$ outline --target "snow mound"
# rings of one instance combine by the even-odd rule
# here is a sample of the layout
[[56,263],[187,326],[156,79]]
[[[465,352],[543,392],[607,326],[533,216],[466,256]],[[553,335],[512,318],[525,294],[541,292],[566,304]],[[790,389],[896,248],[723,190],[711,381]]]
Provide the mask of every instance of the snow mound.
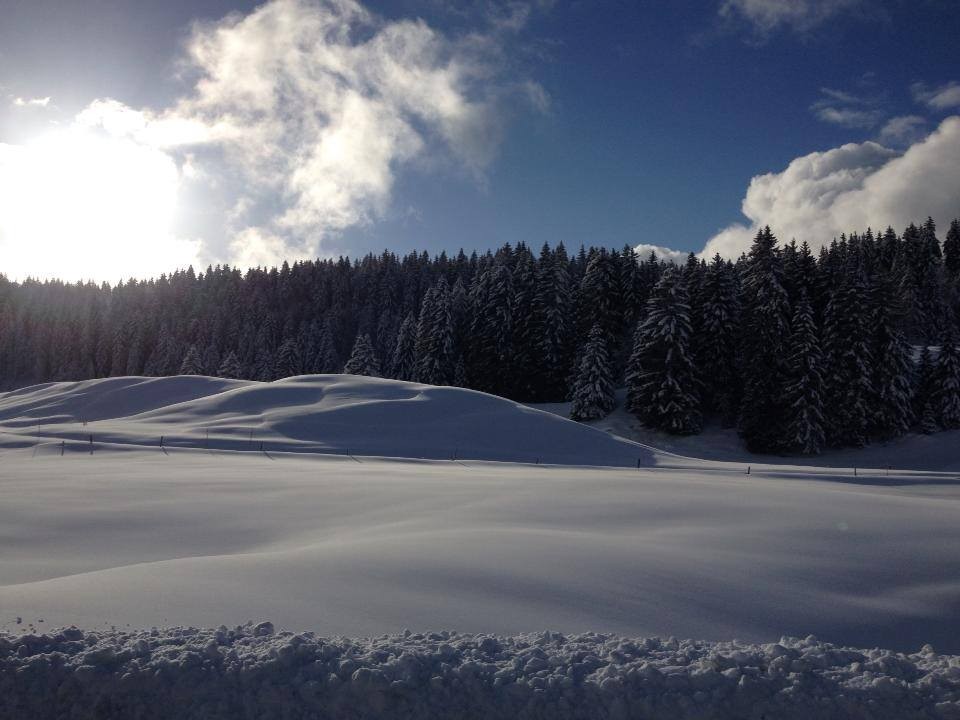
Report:
[[156,378],[118,378],[40,385],[0,395],[0,443],[20,446],[45,444],[49,449],[63,443],[63,450],[89,450],[93,446],[159,446],[170,448],[307,452],[446,460],[460,459],[579,465],[631,466],[655,464],[654,452],[638,444],[499,397],[460,388],[431,386],[385,379],[343,375],[298,376],[270,383],[187,376]]
[[275,632],[270,622],[207,631],[185,628],[127,632],[66,629],[47,635],[0,635],[0,716],[31,718],[166,718],[173,707],[179,719],[312,718],[320,717],[385,718],[645,718],[649,720],[696,718],[861,719],[960,718],[960,657],[939,655],[929,645],[912,654],[834,646],[809,637],[764,645],[651,638],[630,638],[595,633],[567,636],[552,632],[504,637],[451,632],[387,635],[371,639],[323,638],[310,633]]

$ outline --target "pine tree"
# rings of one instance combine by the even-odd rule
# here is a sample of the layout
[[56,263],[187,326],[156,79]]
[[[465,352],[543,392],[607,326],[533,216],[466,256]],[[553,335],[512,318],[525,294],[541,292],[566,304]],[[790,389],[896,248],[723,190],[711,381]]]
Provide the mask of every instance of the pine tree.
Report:
[[456,359],[454,353],[454,321],[450,295],[446,281],[442,277],[430,294],[430,302],[424,303],[418,330],[416,377],[418,382],[436,385],[450,385],[453,379]]
[[628,409],[636,414],[647,426],[677,434],[691,434],[701,431],[700,383],[697,376],[690,347],[692,329],[685,277],[680,271],[671,268],[665,271],[646,304],[646,317],[639,325],[635,334],[633,351],[627,367]]
[[605,331],[597,324],[590,332],[587,343],[582,354],[573,390],[573,400],[570,413],[571,419],[582,421],[602,418],[611,412],[615,406],[615,396]]
[[512,275],[509,269],[500,262],[496,262],[480,274],[470,291],[471,317],[467,363],[467,376],[473,388],[501,395],[511,382],[508,376],[511,370],[513,297]]
[[914,404],[915,413],[918,420],[918,430],[925,434],[932,434],[939,430],[937,407],[938,401],[935,392],[935,368],[928,345],[924,345],[921,349],[917,371],[915,377]]
[[875,433],[884,440],[906,433],[913,423],[914,366],[911,349],[897,326],[895,315],[896,300],[890,283],[880,280],[873,315],[873,327],[874,387],[876,394],[876,410],[872,426]]
[[244,375],[238,358],[236,352],[231,350],[225,357],[218,368],[218,376],[222,378],[233,379],[239,379]]
[[411,381],[415,379],[416,365],[416,356],[415,352],[416,340],[416,322],[412,313],[408,313],[398,331],[396,344],[392,358],[392,377],[400,380]]
[[748,449],[753,452],[771,452],[779,450],[783,429],[783,405],[779,393],[784,384],[784,349],[789,333],[789,302],[783,282],[783,271],[781,259],[776,247],[777,240],[768,227],[758,232],[744,267],[743,288],[742,375],[745,384],[740,411],[739,429]]
[[536,330],[534,340],[536,347],[539,371],[537,375],[537,397],[543,401],[558,401],[567,395],[566,381],[570,372],[571,356],[571,334],[573,323],[573,307],[571,283],[566,252],[562,245],[553,252],[545,245],[541,253],[536,279],[536,292],[533,303],[533,309]]
[[825,364],[825,416],[828,441],[834,446],[863,446],[869,441],[872,419],[875,415],[874,363],[871,348],[870,312],[867,283],[862,270],[854,264],[846,272],[843,283],[833,294],[826,308],[824,330]]
[[944,340],[940,352],[934,376],[936,407],[939,417],[939,426],[945,429],[953,429],[960,428],[960,355],[955,334],[951,331]]
[[300,349],[294,337],[287,337],[278,349],[274,359],[275,363],[274,378],[285,378],[301,374],[302,370]]
[[954,219],[951,223],[950,228],[946,235],[943,246],[943,253],[944,265],[949,278],[955,281],[960,280],[960,219]]
[[796,303],[791,324],[791,335],[787,347],[787,370],[783,398],[785,409],[785,436],[781,446],[787,450],[807,454],[819,454],[825,442],[821,394],[823,387],[821,370],[822,358],[811,305],[805,289],[801,289],[801,293]]
[[737,340],[739,328],[739,294],[733,269],[717,253],[705,272],[698,300],[700,326],[693,338],[693,347],[699,376],[702,382],[702,395],[704,407],[718,414],[723,425],[731,425],[735,422],[740,383],[737,368]]
[[365,334],[358,334],[351,355],[343,369],[344,374],[358,375],[376,377],[380,377],[380,365],[369,337]]
[[191,345],[186,354],[180,367],[179,374],[184,375],[200,375],[204,374],[204,370],[200,353],[195,345]]

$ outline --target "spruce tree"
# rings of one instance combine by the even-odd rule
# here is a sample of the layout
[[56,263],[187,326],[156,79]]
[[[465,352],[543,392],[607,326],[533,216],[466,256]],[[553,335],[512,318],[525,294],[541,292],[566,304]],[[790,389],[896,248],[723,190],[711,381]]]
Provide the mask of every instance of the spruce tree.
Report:
[[587,343],[582,353],[573,389],[573,397],[570,414],[571,419],[579,421],[598,419],[610,413],[615,406],[615,395],[612,374],[607,346],[607,334],[598,323],[590,332]]
[[418,382],[436,385],[448,385],[452,383],[456,359],[454,353],[454,322],[450,295],[446,281],[442,277],[431,292],[432,301],[424,304],[418,329],[418,352],[416,372]]
[[301,374],[301,356],[298,344],[294,337],[288,337],[280,346],[275,356],[275,365],[274,378],[280,378],[290,377]]
[[944,340],[940,351],[934,376],[936,407],[939,417],[939,426],[944,429],[953,429],[960,428],[960,355],[955,334],[951,331]]
[[789,451],[805,454],[819,454],[825,441],[822,405],[822,357],[813,315],[813,310],[805,289],[801,289],[792,317],[790,338],[787,347],[787,365],[783,398],[785,410],[783,448]]
[[870,313],[867,282],[861,268],[853,264],[845,274],[843,283],[833,294],[826,308],[824,330],[825,365],[825,415],[828,443],[838,446],[863,446],[869,441],[871,426],[876,407],[875,390],[873,386],[874,366],[871,344]]
[[416,367],[416,322],[412,313],[408,313],[398,331],[396,344],[393,354],[391,376],[400,380],[411,381],[415,379]]
[[541,252],[536,279],[536,291],[533,303],[533,308],[536,330],[534,338],[538,362],[537,383],[537,397],[542,401],[558,401],[565,397],[568,390],[566,382],[570,372],[571,356],[571,337],[574,320],[571,282],[566,252],[561,244],[553,253],[546,244]]
[[954,281],[960,281],[960,219],[954,219],[951,223],[943,244],[943,256],[944,264],[948,277]]
[[739,430],[748,449],[753,452],[771,452],[779,450],[783,431],[783,403],[779,394],[784,384],[784,358],[785,346],[789,333],[789,303],[783,280],[782,260],[776,247],[777,241],[768,226],[758,232],[745,264],[743,278],[743,318],[741,348],[741,372],[744,383],[743,397],[740,410]]
[[694,434],[702,429],[702,416],[700,406],[700,384],[697,378],[690,347],[692,329],[685,277],[673,267],[664,272],[647,303],[645,319],[640,323],[634,339],[634,347],[627,370],[628,409],[635,414],[649,427],[677,434]]
[[740,382],[737,367],[737,342],[739,327],[739,295],[734,270],[717,253],[705,272],[698,300],[700,327],[693,337],[693,344],[696,363],[702,383],[702,395],[704,407],[718,414],[722,423],[728,426],[735,423]]
[[179,374],[184,375],[200,375],[204,374],[204,370],[200,353],[195,345],[191,345],[186,354],[180,367]]
[[938,414],[938,399],[936,395],[935,380],[935,373],[936,369],[928,346],[922,345],[915,379],[914,402],[914,408],[919,431],[925,434],[931,434],[939,431]]
[[358,334],[351,355],[343,369],[343,373],[347,374],[377,377],[381,375],[380,365],[369,337],[367,334]]
[[235,379],[240,379],[243,374],[239,359],[235,351],[231,351],[225,357],[219,366],[217,374],[220,378]]
[[912,350],[898,327],[895,315],[896,298],[889,281],[880,280],[874,310],[873,326],[874,388],[876,395],[876,410],[873,414],[873,430],[881,439],[889,439],[906,433],[913,423],[914,364],[912,358]]

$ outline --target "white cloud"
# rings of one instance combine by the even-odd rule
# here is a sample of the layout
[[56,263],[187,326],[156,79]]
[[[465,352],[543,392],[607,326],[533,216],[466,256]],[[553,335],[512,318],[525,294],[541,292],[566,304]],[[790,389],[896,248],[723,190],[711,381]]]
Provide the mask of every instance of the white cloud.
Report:
[[25,98],[17,96],[19,97],[13,97],[11,101],[14,106],[19,107],[47,107],[50,103],[52,97]]
[[748,249],[757,230],[768,224],[781,240],[806,241],[815,249],[843,232],[862,231],[867,227],[882,228],[890,225],[898,229],[931,216],[943,227],[960,212],[960,115],[943,120],[938,129],[900,154],[873,142],[846,145],[824,152],[815,152],[792,161],[784,171],[753,177],[741,209],[749,222],[730,225],[708,241],[700,256],[709,257],[717,252],[732,259]]
[[[110,98],[95,100],[73,120],[70,129],[111,142],[138,157],[161,157],[173,171],[175,195],[181,200],[203,195],[205,205],[193,215],[221,218],[221,238],[209,237],[193,261],[225,261],[239,265],[271,263],[324,254],[344,229],[377,221],[388,212],[399,171],[415,163],[459,172],[481,180],[499,148],[508,101],[546,111],[550,100],[543,89],[508,66],[505,49],[508,36],[522,26],[528,13],[519,3],[508,13],[490,16],[486,27],[460,37],[447,37],[420,20],[386,20],[369,12],[356,0],[271,0],[247,14],[234,13],[217,22],[195,24],[187,41],[180,69],[189,89],[167,109],[137,109]],[[168,239],[161,242],[155,228],[127,227],[131,245],[151,241],[168,248],[178,244],[175,225],[164,221]],[[156,274],[185,259],[182,253],[147,269],[144,274]],[[0,184],[14,181],[0,165]],[[8,246],[23,234],[5,233]]]
[[684,251],[678,251],[662,246],[647,244],[639,244],[634,247],[634,249],[640,259],[645,260],[649,258],[651,252],[655,253],[658,259],[667,262],[672,262],[678,265],[684,265],[690,252]]
[[888,120],[881,129],[878,140],[883,144],[898,146],[906,144],[911,144],[922,137],[927,120],[919,115],[907,115],[894,117]]
[[873,128],[885,117],[878,98],[862,97],[847,92],[824,87],[821,91],[822,98],[813,103],[810,109],[822,121],[850,128]]
[[953,81],[936,88],[930,89],[923,83],[915,83],[911,88],[915,99],[919,102],[923,103],[936,110],[947,110],[954,107],[960,107],[960,82]]
[[839,14],[853,10],[863,5],[864,0],[723,0],[720,7],[720,16],[729,19],[738,17],[749,22],[758,34],[765,35],[782,28],[787,28],[801,32],[807,32]]

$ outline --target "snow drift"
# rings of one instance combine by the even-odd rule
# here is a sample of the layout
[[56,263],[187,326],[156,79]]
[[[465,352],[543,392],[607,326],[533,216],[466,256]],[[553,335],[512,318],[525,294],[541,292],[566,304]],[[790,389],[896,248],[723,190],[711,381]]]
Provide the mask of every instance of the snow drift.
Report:
[[432,459],[464,459],[578,465],[638,466],[655,463],[651,449],[511,401],[471,390],[348,375],[298,376],[270,383],[187,376],[156,378],[127,377],[40,385],[0,395],[0,443],[25,445],[46,444],[46,451],[56,451],[57,441],[67,441],[64,450],[87,450],[90,445],[138,445],[180,447],[228,450],[266,450]]
[[404,633],[360,640],[318,637],[311,633],[275,633],[269,621],[230,629],[202,630],[183,628],[129,632],[68,629],[46,635],[0,636],[0,716],[52,720],[64,718],[168,718],[172,708],[181,720],[242,720],[268,717],[295,720],[320,717],[379,718],[511,718],[643,718],[653,720],[775,718],[779,720],[840,719],[955,719],[960,717],[960,657],[939,655],[929,646],[910,654],[832,646],[810,637],[760,645],[620,637],[594,633],[570,636],[549,632],[509,637],[441,632],[421,634]]

